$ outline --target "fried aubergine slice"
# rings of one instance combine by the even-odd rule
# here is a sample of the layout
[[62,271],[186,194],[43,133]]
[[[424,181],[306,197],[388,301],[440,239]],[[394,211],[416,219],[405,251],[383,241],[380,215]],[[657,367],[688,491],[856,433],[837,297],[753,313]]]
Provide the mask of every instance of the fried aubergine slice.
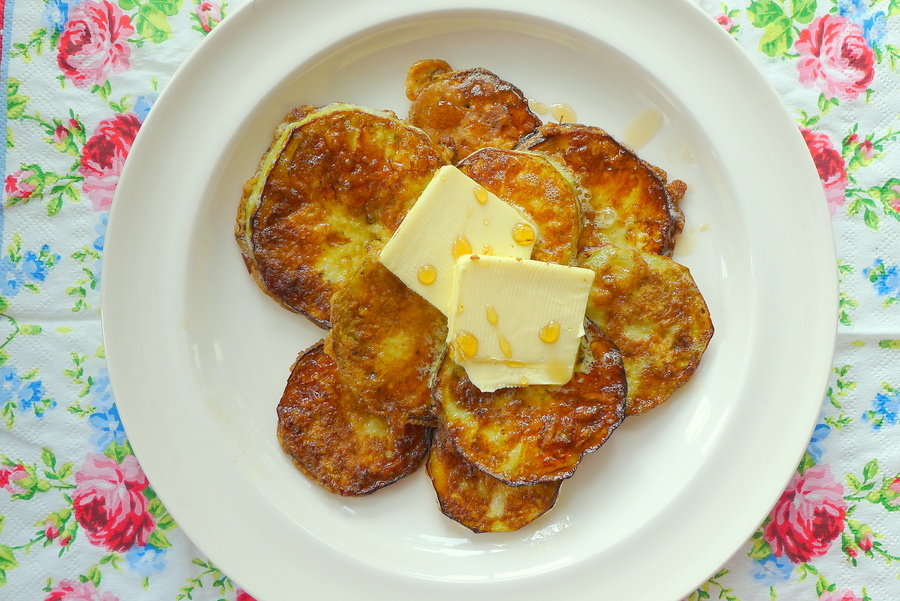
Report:
[[560,162],[572,171],[576,183],[584,192],[583,205],[584,226],[579,243],[580,250],[588,254],[608,243],[635,248],[660,255],[670,256],[684,223],[684,217],[679,205],[686,189],[685,183],[676,180],[668,184],[666,173],[642,160],[600,128],[585,125],[547,123],[519,144],[519,148],[544,153]]
[[528,101],[518,88],[484,68],[474,68],[455,71],[443,60],[425,60],[414,63],[407,73],[406,95],[412,101],[407,121],[427,132],[435,142],[445,150],[445,157],[454,163],[464,158],[479,148],[490,147],[509,149],[514,147],[522,137],[534,131],[541,121],[528,107]]
[[324,350],[323,341],[298,355],[277,410],[277,437],[283,449],[291,458],[298,469],[327,490],[342,496],[357,496],[371,493],[415,471],[427,454],[430,435],[428,427],[394,420],[369,413],[359,404],[358,399],[341,384],[334,361]]
[[532,259],[551,263],[568,264],[574,259],[581,227],[581,217],[579,201],[571,176],[544,155],[521,151],[487,148],[476,151],[458,163],[457,167],[466,175],[500,198],[518,208],[531,217],[540,228],[532,253]]
[[580,266],[592,269],[596,274],[589,299],[586,314],[621,350],[628,381],[627,415],[643,413],[664,402],[677,389],[689,380],[697,368],[713,334],[714,329],[706,302],[687,268],[668,258],[627,248],[609,245],[590,255]]
[[563,386],[536,385],[505,388],[489,393],[482,392],[471,383],[464,370],[448,357],[439,372],[434,391],[440,427],[458,451],[479,469],[508,484],[515,486],[560,480],[572,476],[583,455],[599,448],[624,418],[627,386],[620,353],[595,325],[588,323],[572,379]]
[[371,412],[396,419],[430,423],[434,421],[430,385],[442,359],[446,347],[447,321],[444,314],[406,286],[378,260],[378,249],[371,249],[358,272],[338,288],[331,300],[331,317],[332,329],[329,334],[332,351],[342,383],[356,395]]
[[283,306],[304,315],[322,327],[329,327],[330,301],[334,286],[356,272],[371,241],[388,239],[438,168],[445,163],[425,133],[399,120],[393,113],[344,104],[334,104],[318,109],[302,107],[291,114],[276,130],[273,142],[262,159],[255,175],[245,184],[235,226],[235,234],[247,266],[259,286]]
[[551,509],[557,498],[561,481],[513,487],[498,480],[479,470],[459,453],[439,430],[434,437],[426,465],[427,472],[432,481],[442,513],[448,517],[477,533],[515,531],[530,523]]

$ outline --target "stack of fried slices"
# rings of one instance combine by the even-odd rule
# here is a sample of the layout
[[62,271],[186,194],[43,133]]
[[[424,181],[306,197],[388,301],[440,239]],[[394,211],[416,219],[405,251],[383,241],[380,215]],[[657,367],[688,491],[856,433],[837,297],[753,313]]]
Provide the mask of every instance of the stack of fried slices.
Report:
[[[267,295],[324,328],[323,339],[298,355],[277,410],[279,441],[298,469],[327,490],[343,496],[367,495],[426,465],[443,513],[475,532],[516,531],[553,507],[561,482],[572,476],[583,456],[599,448],[626,416],[643,413],[661,404],[693,375],[714,331],[707,306],[688,270],[670,258],[684,223],[679,204],[687,188],[595,126],[540,122],[520,90],[481,67],[455,71],[441,59],[416,62],[407,73],[406,92],[412,103],[406,120],[390,112],[342,103],[295,108],[278,127],[255,175],[245,184],[234,231],[249,272]],[[529,215],[540,227],[532,259],[592,269],[596,274],[587,309],[585,331],[572,379],[564,385],[508,387],[489,393],[480,392],[447,354],[447,318],[382,266],[377,256],[437,170],[450,163],[484,187]]]

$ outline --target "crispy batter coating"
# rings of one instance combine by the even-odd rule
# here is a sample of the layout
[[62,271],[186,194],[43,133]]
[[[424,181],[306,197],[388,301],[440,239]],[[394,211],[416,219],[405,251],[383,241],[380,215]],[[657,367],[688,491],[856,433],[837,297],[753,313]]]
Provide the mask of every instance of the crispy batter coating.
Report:
[[356,397],[341,384],[334,361],[324,350],[324,344],[320,342],[299,355],[293,367],[277,411],[278,420],[277,435],[283,449],[302,472],[329,491],[344,496],[357,496],[371,493],[415,471],[427,453],[430,435],[427,427],[374,415],[365,411]]
[[562,264],[569,264],[575,257],[578,239],[581,229],[581,215],[578,197],[570,174],[543,155],[521,151],[484,148],[473,153],[457,165],[462,172],[502,199],[525,212],[536,222],[540,230],[536,240],[531,259]]
[[439,430],[435,435],[426,464],[426,468],[436,493],[442,513],[477,533],[515,531],[530,523],[552,508],[557,498],[561,481],[513,487],[498,480],[479,470],[467,460],[447,441]]
[[447,319],[441,312],[406,286],[378,260],[378,249],[370,249],[370,253],[357,273],[339,287],[332,299],[331,308],[332,329],[329,333],[334,356],[342,382],[355,393],[371,412],[401,421],[406,419],[430,424],[434,422],[430,385],[446,349]]
[[647,163],[599,128],[585,125],[547,123],[521,143],[518,148],[545,153],[568,167],[585,196],[582,209],[585,222],[579,243],[580,250],[588,254],[608,243],[631,247],[666,256],[671,255],[678,236],[683,228],[683,214],[678,205],[686,189],[685,183],[676,180],[669,184],[664,171]]
[[356,272],[370,242],[388,239],[443,161],[426,134],[400,121],[393,113],[344,104],[334,104],[317,110],[305,106],[291,114],[275,132],[275,139],[261,161],[257,173],[245,185],[234,230],[248,269],[262,289],[285,307],[301,313],[322,327],[329,327],[330,300],[335,285]]
[[627,248],[609,245],[592,254],[581,266],[595,270],[596,275],[588,303],[587,315],[621,350],[628,381],[627,415],[643,413],[664,402],[677,389],[689,380],[697,368],[714,331],[707,305],[688,269],[668,258]]
[[426,60],[414,63],[408,72],[406,85],[407,95],[412,102],[408,116],[409,122],[427,132],[436,143],[445,149],[445,155],[453,164],[480,148],[491,147],[509,149],[514,147],[521,138],[535,130],[541,121],[528,107],[528,101],[519,89],[486,69],[478,68],[452,71],[444,60]]
[[440,426],[457,450],[481,470],[506,483],[515,486],[560,480],[571,476],[583,455],[600,447],[624,418],[627,384],[619,350],[592,324],[586,324],[586,333],[573,377],[567,384],[560,386],[533,386],[503,388],[491,393],[482,392],[470,382],[464,370],[448,357],[440,370],[434,391]]

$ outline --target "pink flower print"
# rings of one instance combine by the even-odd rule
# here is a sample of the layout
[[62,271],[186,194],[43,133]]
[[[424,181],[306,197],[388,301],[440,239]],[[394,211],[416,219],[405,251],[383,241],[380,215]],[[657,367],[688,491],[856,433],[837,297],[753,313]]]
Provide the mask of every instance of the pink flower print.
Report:
[[101,122],[90,139],[84,144],[79,172],[84,178],[82,188],[91,200],[94,210],[99,211],[108,209],[112,203],[115,189],[127,156],[140,126],[140,120],[131,112]]
[[734,26],[734,22],[730,17],[725,14],[720,14],[715,17],[716,21],[724,28],[726,32],[731,32]]
[[54,587],[50,591],[44,601],[119,601],[117,597],[110,592],[100,593],[97,589],[93,582],[89,581],[83,583],[76,580],[63,579]]
[[818,87],[827,99],[836,98],[852,101],[867,90],[874,77],[875,56],[872,50],[867,43],[860,26],[841,16],[826,14],[815,19],[808,28],[801,31],[794,49],[799,53],[798,68],[801,83],[807,88]]
[[14,466],[0,465],[0,487],[11,494],[24,494],[28,490],[19,484],[19,482],[29,477],[27,470],[20,463]]
[[236,597],[235,601],[255,601],[257,600],[248,593],[242,589],[238,588],[236,591]]
[[833,145],[827,135],[805,128],[801,128],[801,132],[812,156],[825,192],[827,202],[831,215],[835,215],[837,207],[843,205],[845,201],[845,196],[844,192],[848,183],[847,173],[843,158],[840,153]]
[[82,87],[105,84],[110,72],[119,74],[129,68],[130,48],[127,43],[128,37],[135,33],[130,18],[121,11],[118,6],[106,0],[100,2],[86,1],[70,9],[69,16],[58,42],[57,62],[65,77],[73,82],[76,87]]
[[107,456],[90,454],[80,472],[76,474],[76,489],[72,495],[74,514],[77,521],[85,531],[89,540],[93,545],[103,547],[111,551],[126,552],[134,545],[145,546],[155,524],[148,510],[148,501],[143,492],[149,485],[134,455],[127,455],[120,465]]
[[770,521],[764,531],[764,536],[776,556],[786,556],[794,563],[801,563],[826,553],[835,539],[840,535],[844,527],[847,505],[843,497],[843,486],[835,481],[828,465],[818,465],[808,469],[803,475],[795,474],[773,510]]
[[216,2],[203,1],[198,4],[195,10],[197,16],[201,27],[204,32],[210,32],[222,19],[222,15],[221,6]]
[[848,589],[843,589],[833,592],[824,591],[817,601],[863,601],[862,598],[858,597],[854,592]]
[[11,198],[28,199],[35,191],[38,187],[33,181],[37,175],[34,171],[30,169],[22,170],[20,169],[7,176],[5,180],[5,190],[7,197]]

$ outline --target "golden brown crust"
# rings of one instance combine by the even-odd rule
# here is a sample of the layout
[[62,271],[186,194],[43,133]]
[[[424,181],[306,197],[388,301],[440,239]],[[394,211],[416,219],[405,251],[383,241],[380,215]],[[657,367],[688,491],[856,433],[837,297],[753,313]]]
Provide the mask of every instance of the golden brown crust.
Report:
[[427,132],[435,142],[446,149],[445,157],[455,163],[480,148],[491,147],[509,149],[514,147],[522,137],[532,132],[540,124],[540,120],[528,107],[528,101],[519,89],[486,69],[476,68],[454,71],[445,71],[446,62],[415,63],[407,75],[407,94],[412,102],[408,118],[409,122]]
[[338,104],[309,112],[304,106],[295,121],[289,116],[276,132],[276,138],[260,164],[259,172],[246,183],[235,229],[248,268],[263,290],[286,308],[302,313],[322,327],[329,327],[330,301],[335,285],[356,272],[370,242],[388,239],[438,168],[445,163],[424,133],[400,121],[391,113]]
[[332,329],[329,333],[335,359],[342,382],[355,393],[372,413],[388,416],[397,420],[411,420],[423,423],[433,423],[434,417],[430,392],[430,384],[443,356],[447,331],[447,320],[441,312],[406,286],[379,261],[377,249],[372,249],[358,272],[340,287],[332,298],[331,309]]
[[477,533],[515,531],[530,523],[552,508],[557,498],[561,481],[513,487],[483,473],[456,451],[440,432],[436,432],[426,464],[426,468],[436,493],[443,514]]
[[578,239],[581,229],[581,217],[579,201],[570,175],[546,157],[535,153],[491,148],[484,148],[473,153],[457,165],[462,172],[502,199],[526,213],[537,223],[540,231],[535,243],[531,258],[535,260],[568,265],[575,257]]
[[405,83],[406,97],[411,101],[415,100],[422,92],[425,88],[433,83],[437,77],[446,72],[452,71],[452,69],[446,61],[439,59],[427,59],[416,61],[408,70]]
[[320,342],[298,356],[277,409],[278,422],[277,435],[283,450],[290,456],[297,467],[325,489],[342,496],[355,496],[369,494],[415,471],[426,455],[429,443],[428,428],[373,415],[364,410],[356,397],[341,384],[334,361],[324,351],[324,344]]
[[598,250],[580,265],[592,269],[596,273],[586,314],[621,350],[628,380],[627,415],[633,415],[645,412],[662,403],[678,388],[688,381],[696,370],[714,332],[708,308],[687,268],[665,257],[611,245]]
[[683,226],[683,214],[678,205],[687,187],[681,181],[667,183],[665,171],[646,163],[600,128],[585,125],[547,123],[519,144],[519,148],[544,153],[556,159],[570,169],[585,196],[582,208],[585,222],[579,245],[583,252],[588,254],[609,243],[635,248],[656,254],[670,256]]
[[570,478],[583,455],[598,448],[621,422],[625,415],[626,379],[619,350],[593,325],[588,323],[579,363],[571,380],[563,386],[529,386],[518,388],[503,388],[491,393],[483,393],[471,383],[462,367],[447,357],[439,373],[434,391],[440,426],[461,454],[483,471],[504,482],[515,486]]

